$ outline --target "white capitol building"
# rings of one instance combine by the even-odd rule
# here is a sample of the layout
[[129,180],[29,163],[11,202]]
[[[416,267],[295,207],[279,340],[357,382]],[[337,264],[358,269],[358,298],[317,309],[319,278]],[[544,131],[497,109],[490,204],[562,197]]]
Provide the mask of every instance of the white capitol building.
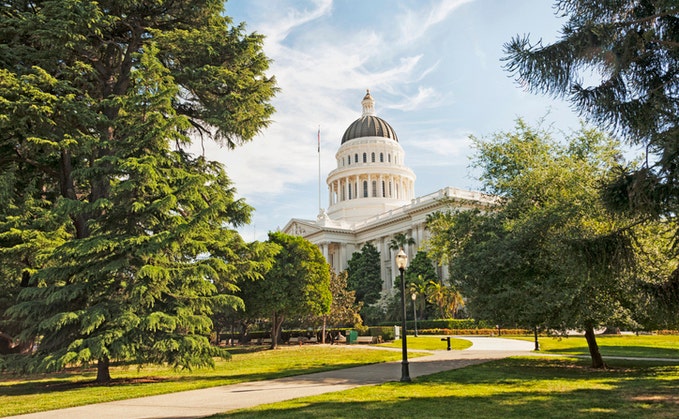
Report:
[[[368,90],[362,101],[363,113],[345,131],[336,155],[337,168],[331,171],[327,178],[329,207],[327,211],[321,210],[316,220],[293,219],[288,222],[282,231],[288,234],[302,236],[319,247],[328,262],[337,273],[345,270],[353,253],[360,250],[365,243],[372,243],[380,253],[383,290],[392,290],[396,270],[393,259],[395,253],[388,246],[396,233],[403,233],[415,240],[416,244],[405,250],[411,260],[418,248],[424,245],[429,237],[424,225],[427,215],[440,210],[482,208],[492,203],[492,198],[482,193],[448,187],[420,197],[414,195],[415,174],[405,163],[405,153],[393,128],[384,120],[375,115],[374,101]],[[447,272],[439,272],[444,278]]]

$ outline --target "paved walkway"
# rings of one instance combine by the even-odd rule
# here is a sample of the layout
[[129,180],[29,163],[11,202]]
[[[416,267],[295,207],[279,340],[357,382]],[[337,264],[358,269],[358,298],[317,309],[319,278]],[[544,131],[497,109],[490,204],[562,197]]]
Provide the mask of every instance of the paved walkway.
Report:
[[[133,419],[152,418],[156,419],[165,418],[182,419],[204,417],[218,413],[301,397],[339,391],[359,386],[379,384],[390,381],[399,381],[401,374],[401,365],[399,361],[303,375],[273,380],[252,382],[125,400],[76,407],[18,416],[12,418],[37,419],[94,419],[120,418]],[[514,355],[525,355],[533,349],[533,342],[483,337],[462,337],[474,343],[469,349],[461,351],[434,351],[431,355],[410,359],[409,366],[411,378],[481,363]]]

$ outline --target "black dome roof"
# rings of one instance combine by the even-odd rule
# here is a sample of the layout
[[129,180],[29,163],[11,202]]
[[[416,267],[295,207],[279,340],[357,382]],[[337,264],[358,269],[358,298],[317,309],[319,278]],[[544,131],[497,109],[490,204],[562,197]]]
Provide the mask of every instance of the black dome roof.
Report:
[[390,138],[398,142],[397,135],[391,126],[381,118],[371,115],[364,115],[355,121],[348,127],[343,136],[341,143],[343,144],[346,142],[356,138],[367,137],[379,137]]
[[375,115],[374,101],[368,89],[361,103],[363,108],[362,116],[351,124],[344,133],[341,144],[356,138],[367,137],[380,137],[389,138],[399,142],[394,130],[387,122]]

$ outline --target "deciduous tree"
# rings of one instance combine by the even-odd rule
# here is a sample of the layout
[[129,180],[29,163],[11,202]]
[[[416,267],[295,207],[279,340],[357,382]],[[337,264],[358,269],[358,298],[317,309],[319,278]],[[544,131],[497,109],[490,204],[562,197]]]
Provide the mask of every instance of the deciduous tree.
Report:
[[616,143],[602,133],[584,128],[561,143],[553,140],[547,132],[531,128],[519,120],[515,132],[497,134],[488,141],[474,140],[478,151],[474,161],[482,171],[481,177],[487,191],[500,197],[499,205],[493,212],[450,214],[447,219],[457,224],[452,228],[440,230],[456,235],[453,242],[461,245],[453,251],[451,275],[460,281],[463,294],[470,299],[468,306],[475,317],[491,320],[502,325],[543,326],[559,330],[573,328],[585,330],[594,368],[605,366],[594,335],[595,327],[614,324],[636,327],[642,317],[640,312],[645,298],[642,282],[634,269],[636,255],[630,230],[635,227],[629,220],[610,214],[604,207],[599,194],[599,186],[619,159],[620,153]]
[[[561,0],[556,2],[557,13],[567,18],[558,40],[546,45],[527,36],[517,36],[505,45],[507,70],[514,74],[521,85],[530,91],[568,98],[577,110],[590,121],[620,136],[632,144],[646,149],[645,163],[638,167],[620,167],[616,169],[617,175],[608,180],[606,198],[607,206],[626,214],[672,222],[667,225],[676,227],[676,216],[679,212],[679,61],[679,3],[673,0],[608,1]],[[679,270],[675,270],[655,289],[659,297],[657,303],[664,305],[667,312],[675,312],[679,304]],[[674,229],[675,239],[679,238],[679,230]]]
[[330,286],[330,268],[318,247],[301,237],[288,235],[278,232],[270,232],[268,241],[279,247],[272,268],[264,275],[264,279],[256,281],[244,286],[242,295],[245,302],[245,310],[251,315],[270,319],[272,326],[271,336],[273,349],[277,347],[283,323],[287,318],[303,318],[313,316],[327,315],[331,309],[332,297]]

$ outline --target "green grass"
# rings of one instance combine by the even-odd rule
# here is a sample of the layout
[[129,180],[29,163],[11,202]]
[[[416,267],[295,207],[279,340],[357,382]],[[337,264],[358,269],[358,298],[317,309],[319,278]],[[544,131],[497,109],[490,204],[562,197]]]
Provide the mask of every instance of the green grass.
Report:
[[310,417],[357,418],[373,417],[378,418],[438,418],[461,417],[488,418],[584,418],[601,417],[634,418],[679,418],[679,366],[646,362],[640,363],[618,360],[611,362],[612,368],[602,371],[589,369],[587,361],[571,358],[546,358],[524,357],[505,359],[422,377],[409,384],[394,382],[262,406],[247,410],[214,416],[216,418],[287,418]]
[[[596,338],[603,357],[612,356],[679,359],[679,335],[646,335],[636,336],[630,335],[616,336],[601,335]],[[571,336],[562,338],[548,337],[539,337],[540,352],[579,355],[590,355],[585,337],[579,336]],[[533,338],[520,337],[514,339],[533,340]]]
[[[251,381],[270,379],[381,362],[400,360],[401,352],[379,351],[357,347],[304,345],[287,347],[272,351],[253,348],[235,353],[230,361],[218,361],[215,369],[206,368],[190,371],[176,371],[168,367],[150,366],[138,371],[136,367],[112,367],[111,372],[114,382],[108,385],[94,385],[95,370],[74,370],[66,373],[16,378],[0,374],[0,417],[101,402],[126,399]],[[420,356],[414,352],[411,357]]]
[[[441,340],[441,337],[425,336],[420,336],[416,337],[412,336],[407,336],[406,342],[407,344],[408,350],[443,350],[447,349],[447,342]],[[456,350],[461,350],[466,349],[472,346],[471,342],[467,340],[454,338],[451,337],[451,349]],[[376,345],[383,347],[401,348],[402,343],[400,339],[395,341]]]

